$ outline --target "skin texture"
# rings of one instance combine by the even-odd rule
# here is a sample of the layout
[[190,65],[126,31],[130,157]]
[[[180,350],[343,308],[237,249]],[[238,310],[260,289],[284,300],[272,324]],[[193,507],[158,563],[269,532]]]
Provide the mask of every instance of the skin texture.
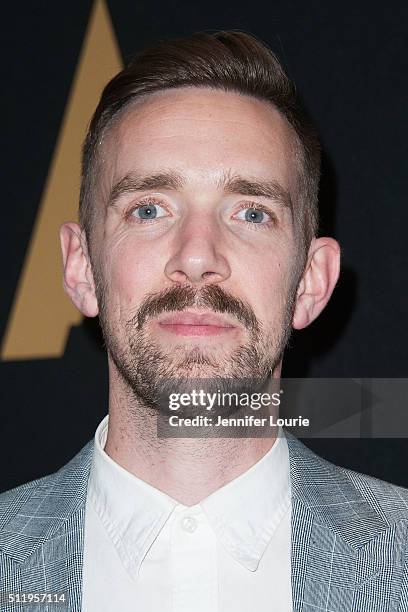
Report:
[[[110,390],[109,395],[109,428],[105,451],[124,468],[188,506],[196,503],[243,472],[261,458],[275,441],[270,438],[219,439],[157,438],[156,413],[148,399],[162,377],[280,377],[283,351],[292,327],[300,329],[310,324],[326,306],[339,276],[340,247],[333,238],[312,239],[302,277],[298,273],[299,254],[291,208],[297,200],[297,173],[294,131],[276,109],[268,103],[234,93],[207,89],[185,88],[156,93],[128,107],[102,140],[91,253],[81,228],[73,222],[62,225],[61,232],[65,290],[85,317],[99,314],[108,350]],[[181,325],[170,316],[184,314],[213,316],[212,325]],[[170,174],[172,179],[136,190],[135,178]],[[274,183],[275,190],[264,195],[248,193],[247,182]],[[246,180],[245,187],[235,180],[238,176]],[[146,212],[157,217],[145,220]]]

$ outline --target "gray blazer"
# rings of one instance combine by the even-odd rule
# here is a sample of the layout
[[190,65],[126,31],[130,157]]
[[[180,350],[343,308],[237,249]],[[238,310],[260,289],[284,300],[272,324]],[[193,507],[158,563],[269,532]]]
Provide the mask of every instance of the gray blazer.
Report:
[[[292,591],[294,612],[408,612],[408,490],[336,466],[317,456],[292,435],[286,434],[288,439],[292,487]],[[84,521],[87,486],[93,448],[92,439],[70,462],[55,473],[23,485],[0,495],[0,592],[65,593],[68,603],[26,605],[0,603],[1,612],[35,612],[55,610],[77,612],[81,611],[81,597]]]

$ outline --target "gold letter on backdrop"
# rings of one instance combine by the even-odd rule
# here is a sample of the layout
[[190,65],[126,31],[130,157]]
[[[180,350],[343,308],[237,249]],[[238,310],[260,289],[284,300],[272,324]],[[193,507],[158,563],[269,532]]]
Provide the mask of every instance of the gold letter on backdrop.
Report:
[[121,69],[122,63],[105,0],[95,0],[55,150],[44,191],[5,333],[1,356],[3,360],[29,359],[59,357],[63,355],[71,326],[80,324],[82,316],[69,301],[62,288],[62,269],[58,230],[63,221],[76,220],[79,194],[80,160],[81,147],[89,120],[97,104],[103,87],[110,78]]

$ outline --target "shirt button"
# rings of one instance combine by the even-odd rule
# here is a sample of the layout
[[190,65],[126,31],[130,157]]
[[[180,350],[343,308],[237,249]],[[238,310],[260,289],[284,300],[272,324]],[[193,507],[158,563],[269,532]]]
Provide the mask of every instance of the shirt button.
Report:
[[184,517],[181,521],[181,526],[183,530],[187,532],[192,533],[196,530],[197,526],[197,522],[195,518],[187,516],[188,517]]

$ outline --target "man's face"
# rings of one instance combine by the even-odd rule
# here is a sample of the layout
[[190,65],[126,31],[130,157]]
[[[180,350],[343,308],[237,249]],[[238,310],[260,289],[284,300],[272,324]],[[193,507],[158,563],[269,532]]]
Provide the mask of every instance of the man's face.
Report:
[[92,247],[93,273],[97,280],[100,317],[111,361],[131,387],[146,400],[161,378],[196,377],[265,377],[269,371],[279,375],[282,353],[290,332],[296,286],[296,271],[300,255],[295,237],[291,205],[296,206],[297,172],[294,135],[284,118],[270,104],[234,93],[200,88],[183,88],[154,94],[128,108],[104,139],[100,153],[101,165],[96,197]]

